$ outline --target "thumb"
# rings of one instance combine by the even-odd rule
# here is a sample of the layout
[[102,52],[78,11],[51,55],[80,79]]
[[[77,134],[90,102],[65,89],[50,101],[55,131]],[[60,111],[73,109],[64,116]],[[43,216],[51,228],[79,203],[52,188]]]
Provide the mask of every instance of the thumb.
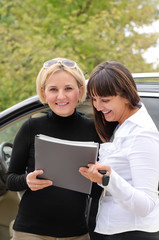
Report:
[[43,174],[44,171],[42,170],[34,170],[36,171],[32,172],[32,176],[35,177],[39,175]]

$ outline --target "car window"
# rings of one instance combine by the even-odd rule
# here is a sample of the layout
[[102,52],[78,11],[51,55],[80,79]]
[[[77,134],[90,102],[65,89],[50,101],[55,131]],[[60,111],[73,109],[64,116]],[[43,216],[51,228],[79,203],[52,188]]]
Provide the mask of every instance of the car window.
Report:
[[44,114],[46,114],[47,111],[43,111],[39,112],[34,112],[30,115],[31,114],[24,116],[23,116],[18,119],[14,120],[10,123],[0,130],[0,144],[4,142],[8,142],[13,143],[15,137],[18,131],[24,122],[28,120],[30,118],[34,117],[38,117]]
[[144,104],[147,109],[147,110],[151,116],[156,125],[159,131],[159,106],[158,108],[159,104],[159,98],[147,97],[142,97],[141,100]]
[[12,123],[12,124],[0,131],[0,143],[5,142],[9,142],[13,143],[14,138],[16,134],[21,126],[28,118],[26,118],[21,120],[20,120]]

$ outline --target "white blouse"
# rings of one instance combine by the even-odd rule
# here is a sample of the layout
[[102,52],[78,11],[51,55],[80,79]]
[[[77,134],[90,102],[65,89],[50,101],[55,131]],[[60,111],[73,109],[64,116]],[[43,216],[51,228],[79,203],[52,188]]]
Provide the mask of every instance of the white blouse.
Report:
[[122,232],[137,230],[151,232],[155,232],[159,231],[159,198],[158,194],[159,174],[159,133],[155,125],[143,104],[142,107],[133,115],[129,118],[116,130],[113,142],[103,143],[101,144],[99,152],[99,161],[101,164],[110,165],[112,170],[108,186],[106,187],[107,191],[105,197],[101,196],[97,217],[97,221],[95,231],[102,234],[106,234],[110,235]]

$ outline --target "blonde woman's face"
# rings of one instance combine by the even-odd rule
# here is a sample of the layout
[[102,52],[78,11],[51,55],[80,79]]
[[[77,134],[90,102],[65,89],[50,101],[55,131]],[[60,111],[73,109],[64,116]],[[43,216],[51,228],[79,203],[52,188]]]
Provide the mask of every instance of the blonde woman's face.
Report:
[[54,113],[62,117],[66,117],[72,115],[76,107],[79,100],[81,99],[82,95],[82,87],[80,88],[78,87],[76,79],[69,73],[65,71],[59,71],[55,73],[46,81],[45,85],[45,89],[43,90],[43,94],[46,101]]

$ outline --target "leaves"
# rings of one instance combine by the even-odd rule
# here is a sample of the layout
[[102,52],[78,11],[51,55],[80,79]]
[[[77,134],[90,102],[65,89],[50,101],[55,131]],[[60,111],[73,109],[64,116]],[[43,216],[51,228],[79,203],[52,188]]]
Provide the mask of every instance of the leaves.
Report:
[[35,94],[35,81],[38,73],[44,61],[60,56],[72,59],[77,62],[84,72],[88,71],[88,77],[93,68],[98,64],[107,60],[114,60],[119,61],[124,64],[133,72],[143,72],[153,71],[152,65],[146,63],[142,57],[142,53],[151,46],[156,44],[158,37],[156,34],[139,34],[134,27],[151,24],[158,16],[157,4],[158,0],[129,0],[115,0],[107,1],[103,0],[99,1],[93,0],[59,0],[28,0],[24,1],[18,0],[2,0],[0,3],[0,55],[1,62],[0,69],[0,81],[1,85],[0,92],[0,111],[30,96]]

